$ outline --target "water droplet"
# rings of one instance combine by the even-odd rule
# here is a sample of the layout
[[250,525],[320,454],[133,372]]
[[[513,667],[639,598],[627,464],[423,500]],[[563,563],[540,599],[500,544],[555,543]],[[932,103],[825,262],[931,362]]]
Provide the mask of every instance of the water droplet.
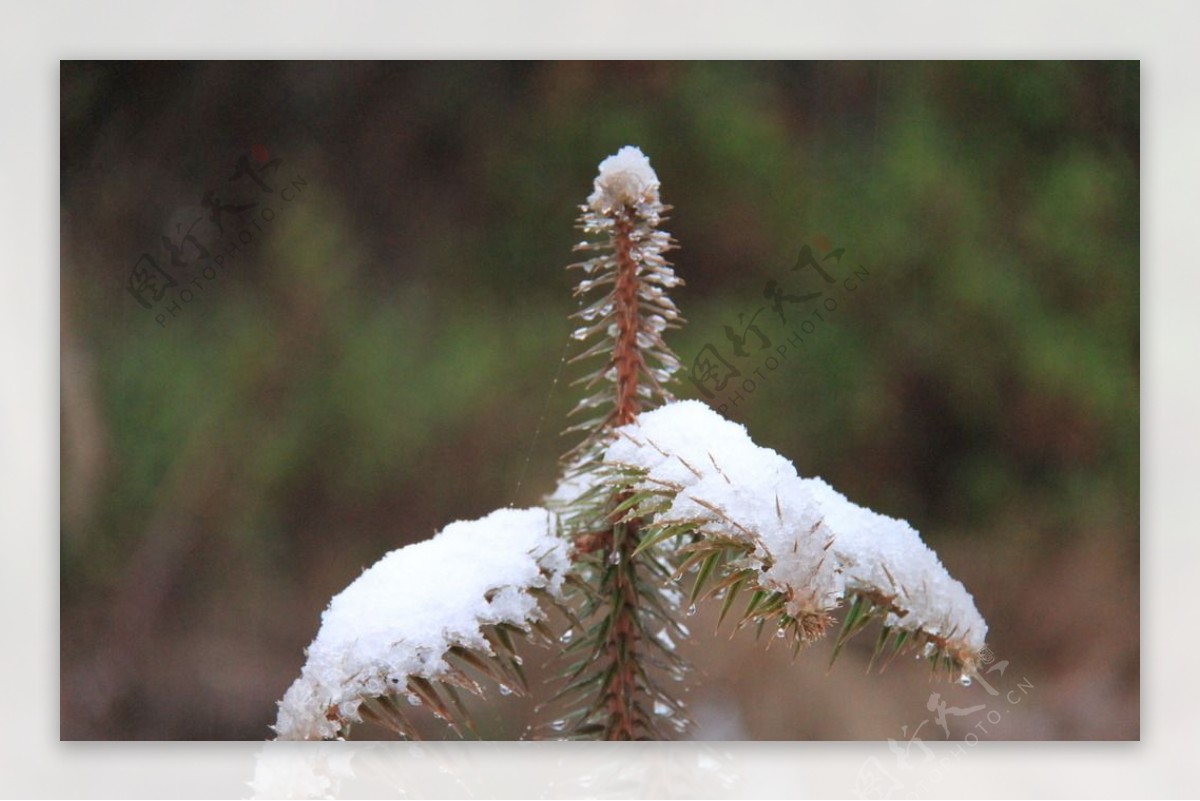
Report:
[[959,680],[960,685],[967,687],[971,686],[973,679],[968,675],[962,675]]
[[415,706],[420,706],[421,702],[420,698],[414,693],[406,693],[405,695],[406,699],[410,705]]
[[667,629],[665,627],[655,635],[655,639],[668,651],[674,651],[676,647],[675,643],[671,638]]
[[554,731],[559,732],[563,731],[566,727],[567,724],[565,719],[554,720],[550,725],[550,728]]
[[513,662],[517,665],[523,665],[523,657],[519,655],[513,655]]
[[677,623],[676,628],[682,637],[686,637],[690,636],[690,629],[682,623]]
[[572,334],[573,339],[578,340],[582,340],[586,338],[588,334],[589,328],[587,327],[582,327],[575,330]]
[[570,643],[573,638],[573,630],[567,629],[560,637],[560,642],[565,644]]
[[499,691],[502,696],[508,696],[513,693],[513,689],[509,686],[504,684],[499,684]]
[[669,587],[662,587],[659,594],[672,605],[677,606],[683,601],[683,594]]
[[931,642],[925,644],[923,651],[923,655],[927,658],[933,656],[936,651],[936,646]]
[[609,565],[616,565],[620,564],[621,560],[621,555],[620,551],[613,551],[608,557],[607,561]]
[[655,700],[653,707],[655,715],[664,717],[670,715],[672,711],[670,706],[661,700]]
[[783,626],[777,629],[775,636],[781,639],[786,636],[786,630]]
[[656,380],[661,383],[665,383],[670,380],[674,373],[674,370],[660,369],[656,368],[651,370],[651,373]]
[[697,610],[696,604],[693,603],[687,608],[686,613],[689,616],[695,615]]
[[579,282],[578,287],[579,292],[587,292],[594,286],[595,282],[589,279],[584,279]]

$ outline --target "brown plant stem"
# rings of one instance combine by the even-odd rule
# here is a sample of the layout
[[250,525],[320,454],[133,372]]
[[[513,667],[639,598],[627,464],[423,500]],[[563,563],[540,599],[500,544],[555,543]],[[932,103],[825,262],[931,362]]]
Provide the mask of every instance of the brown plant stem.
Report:
[[611,427],[616,428],[633,422],[640,407],[637,391],[639,378],[645,367],[644,358],[638,345],[637,336],[641,326],[638,304],[638,265],[631,255],[633,244],[630,236],[633,226],[627,213],[621,216],[616,225],[615,248],[618,267],[614,295],[615,320],[618,330],[613,357],[617,374],[616,390],[617,396]]
[[638,540],[638,528],[636,522],[626,522],[615,527],[611,553],[617,554],[617,560],[613,567],[610,584],[607,588],[614,604],[613,619],[606,639],[605,650],[616,667],[603,690],[608,713],[605,740],[638,740],[641,716],[638,711],[637,654],[640,636],[637,619],[639,597],[636,586],[636,563],[633,556]]
[[[639,597],[636,586],[636,562],[634,555],[639,540],[637,521],[613,526],[608,538],[607,559],[612,568],[608,591],[613,603],[612,620],[605,642],[605,652],[615,667],[603,691],[608,713],[605,740],[635,740],[639,729],[637,667]],[[638,345],[637,336],[641,326],[638,304],[638,264],[631,254],[633,225],[626,210],[617,222],[614,240],[618,268],[614,292],[615,322],[618,328],[613,357],[616,374],[616,401],[610,425],[613,429],[633,422],[640,407],[637,391],[639,377],[644,369],[644,358]],[[625,498],[617,495],[613,505],[619,505]]]

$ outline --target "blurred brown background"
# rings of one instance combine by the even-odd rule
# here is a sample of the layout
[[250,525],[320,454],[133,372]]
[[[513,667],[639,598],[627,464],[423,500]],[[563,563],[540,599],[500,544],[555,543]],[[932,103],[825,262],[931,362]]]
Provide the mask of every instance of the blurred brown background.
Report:
[[[909,659],[865,677],[873,630],[861,635],[829,672],[829,642],[791,658],[744,633],[711,635],[714,609],[701,608],[684,649],[697,667],[687,693],[702,737],[737,739],[873,738],[1128,739],[1139,737],[1138,539],[1139,75],[1137,63],[95,63],[63,62],[61,70],[62,411],[61,730],[62,739],[263,739],[329,598],[385,552],[506,504],[535,505],[552,487],[573,391],[554,379],[568,340],[574,219],[600,160],[627,143],[643,147],[661,177],[685,286],[673,296],[690,322],[670,340],[687,365],[709,344],[732,360],[724,330],[762,309],[768,280],[794,293],[814,280],[789,270],[804,243],[846,248],[837,279],[861,265],[870,274],[807,339],[805,347],[730,411],[754,436],[867,507],[910,520],[972,594],[990,626],[994,689],[929,684],[924,666]],[[476,715],[485,738],[515,738],[533,721],[530,701],[497,697]],[[757,319],[765,336],[781,343],[787,332],[769,307]],[[938,724],[932,697],[963,712]],[[684,380],[679,395],[701,396]]]

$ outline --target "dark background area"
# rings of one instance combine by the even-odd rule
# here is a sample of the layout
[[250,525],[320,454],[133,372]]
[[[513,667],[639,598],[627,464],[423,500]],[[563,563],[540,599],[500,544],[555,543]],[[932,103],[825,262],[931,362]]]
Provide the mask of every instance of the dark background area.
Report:
[[[61,70],[61,352],[62,356],[61,731],[62,739],[263,739],[329,598],[386,552],[507,504],[534,505],[553,487],[575,370],[559,366],[569,345],[574,223],[600,160],[627,143],[642,146],[659,174],[685,286],[673,296],[690,323],[668,339],[687,366],[710,344],[736,367],[761,363],[734,358],[724,329],[752,316],[775,347],[790,335],[762,294],[768,280],[793,293],[824,288],[814,272],[789,270],[805,243],[845,248],[826,293],[838,302],[791,355],[734,406],[730,391],[713,398],[756,439],[872,510],[910,520],[969,590],[989,624],[996,690],[1032,685],[1016,705],[979,687],[930,685],[920,663],[864,676],[873,631],[860,636],[829,671],[829,641],[792,658],[744,633],[711,635],[716,610],[701,607],[684,650],[696,667],[687,695],[703,737],[735,739],[876,738],[943,738],[927,705],[932,692],[961,709],[984,704],[1003,719],[980,732],[980,712],[949,718],[948,736],[990,739],[1135,739],[1139,732],[1139,72],[1137,62],[967,63],[63,63]],[[518,738],[534,718],[529,700],[496,697],[476,715],[485,738]],[[126,287],[144,253],[178,283],[145,309]],[[217,231],[203,202],[209,190],[232,207]],[[177,266],[161,240],[182,247]],[[240,158],[267,188],[238,171]],[[702,396],[686,379],[677,394]],[[853,292],[843,280],[865,269]]]

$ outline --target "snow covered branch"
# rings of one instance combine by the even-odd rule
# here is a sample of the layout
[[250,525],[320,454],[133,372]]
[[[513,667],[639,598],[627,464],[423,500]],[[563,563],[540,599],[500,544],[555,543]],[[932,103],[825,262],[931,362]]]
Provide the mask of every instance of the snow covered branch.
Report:
[[627,475],[637,500],[628,513],[651,519],[655,533],[645,537],[646,546],[692,532],[700,537],[685,548],[701,566],[698,584],[722,564],[727,580],[717,586],[727,591],[749,589],[763,594],[750,612],[753,619],[777,618],[783,636],[790,630],[800,643],[814,639],[824,633],[829,612],[847,600],[852,603],[838,646],[875,616],[882,618],[885,631],[880,647],[889,641],[892,652],[921,645],[924,653],[950,672],[970,673],[984,644],[987,627],[963,585],[949,575],[938,559],[906,522],[881,515],[852,503],[819,478],[799,478],[792,464],[775,452],[755,445],[742,427],[696,401],[682,401],[640,415],[636,422],[619,430],[620,438],[605,451],[605,464]]
[[279,739],[333,739],[365,715],[404,734],[412,734],[403,711],[404,704],[427,704],[439,715],[451,721],[457,688],[481,695],[483,689],[464,671],[464,666],[495,679],[504,690],[517,689],[522,676],[508,636],[532,631],[546,617],[538,599],[559,597],[569,562],[566,543],[558,536],[555,516],[543,509],[501,509],[480,520],[452,523],[434,538],[390,552],[331,600],[300,676],[281,699],[275,730]]

